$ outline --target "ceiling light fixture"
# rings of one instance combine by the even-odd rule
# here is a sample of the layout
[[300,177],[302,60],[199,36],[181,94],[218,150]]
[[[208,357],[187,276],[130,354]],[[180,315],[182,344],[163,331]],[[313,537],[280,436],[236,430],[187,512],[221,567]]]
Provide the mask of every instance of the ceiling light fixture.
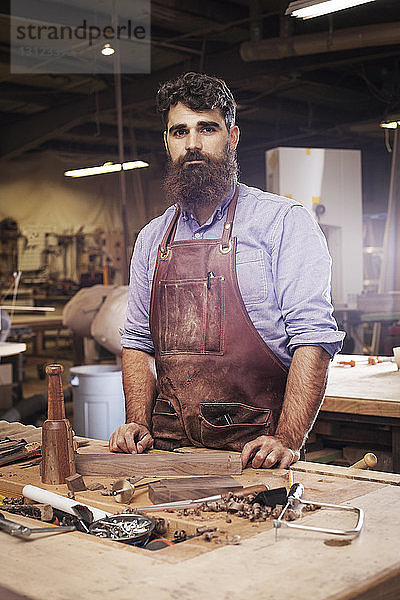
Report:
[[290,3],[284,15],[289,15],[295,17],[305,19],[312,18],[346,9],[369,2],[376,1],[374,0],[295,0]]
[[[115,163],[107,162],[103,164],[104,165],[65,171],[64,174],[65,176],[74,178],[87,176],[94,175],[104,174],[113,172],[117,172],[121,171],[121,163]],[[139,160],[135,160],[137,161],[125,162],[122,165],[123,171],[132,169],[148,167],[149,163]]]
[[385,121],[380,123],[380,127],[386,129],[397,129],[398,126],[400,126],[400,121]]
[[101,51],[101,53],[105,56],[109,56],[114,54],[115,52],[114,48],[108,43],[105,43]]

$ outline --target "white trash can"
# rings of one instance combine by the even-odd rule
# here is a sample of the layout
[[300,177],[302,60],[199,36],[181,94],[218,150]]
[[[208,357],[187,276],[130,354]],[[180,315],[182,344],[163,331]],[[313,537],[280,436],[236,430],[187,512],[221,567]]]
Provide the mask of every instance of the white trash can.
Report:
[[125,423],[125,403],[122,382],[122,374],[121,367],[114,365],[85,365],[70,368],[70,380],[73,392],[73,428],[76,434],[96,439],[108,440],[111,434],[116,428]]

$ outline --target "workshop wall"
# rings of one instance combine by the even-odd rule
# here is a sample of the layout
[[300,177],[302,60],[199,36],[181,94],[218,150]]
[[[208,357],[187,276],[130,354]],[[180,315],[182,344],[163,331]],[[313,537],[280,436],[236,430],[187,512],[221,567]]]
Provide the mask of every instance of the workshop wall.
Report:
[[21,229],[36,227],[40,229],[45,226],[48,231],[55,231],[59,233],[75,233],[83,226],[84,232],[91,232],[99,228],[109,232],[121,229],[118,191],[115,187],[115,182],[108,181],[103,178],[92,178],[88,181],[82,179],[76,180],[64,177],[63,172],[70,167],[70,161],[63,160],[61,156],[51,152],[45,152],[20,161],[10,162],[7,170],[2,172],[0,183],[0,219],[9,218],[16,220]]
[[[65,170],[92,163],[97,164],[95,159],[81,158],[78,153],[74,159],[52,151],[46,151],[21,160],[10,161],[0,174],[0,220],[8,217],[16,220],[21,227],[45,226],[55,231],[75,233],[83,226],[85,232],[92,232],[99,228],[109,232],[121,229],[119,173],[100,176],[80,178],[66,178],[63,174]],[[152,218],[163,210],[165,203],[161,194],[158,164],[155,169],[151,167],[140,172],[145,201],[140,198],[135,181],[139,176],[137,171],[126,172],[128,202],[127,207],[130,230],[137,232]]]
[[[79,281],[82,273],[90,271],[92,278],[107,264],[118,269],[113,250],[114,245],[120,254],[123,243],[119,173],[83,178],[67,178],[62,174],[69,169],[104,162],[95,157],[61,154],[51,150],[33,154],[22,160],[9,161],[0,173],[0,277],[6,279],[14,270],[22,270],[25,280],[28,274],[37,282],[51,278]],[[159,165],[152,165],[145,174],[134,171],[126,172],[127,198],[127,214],[130,254],[138,232],[151,218],[161,213],[164,207],[160,184]],[[121,283],[117,276],[116,283]]]

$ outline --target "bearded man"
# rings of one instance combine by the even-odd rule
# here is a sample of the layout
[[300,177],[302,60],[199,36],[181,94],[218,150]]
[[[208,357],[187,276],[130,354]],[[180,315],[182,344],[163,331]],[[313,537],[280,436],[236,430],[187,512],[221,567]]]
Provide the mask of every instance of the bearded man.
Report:
[[297,460],[320,407],[325,389],[329,361],[340,348],[344,334],[337,329],[330,300],[330,259],[324,238],[315,220],[300,203],[238,183],[236,152],[240,131],[235,123],[236,103],[224,81],[204,74],[186,73],[176,80],[163,84],[157,94],[157,105],[165,125],[164,140],[168,158],[165,193],[172,206],[161,216],[150,222],[139,234],[132,258],[128,305],[123,336],[123,374],[127,423],[116,430],[110,438],[110,450],[141,453],[152,447],[169,450],[188,445],[241,451],[243,467],[250,463],[255,468],[277,466],[285,468]]

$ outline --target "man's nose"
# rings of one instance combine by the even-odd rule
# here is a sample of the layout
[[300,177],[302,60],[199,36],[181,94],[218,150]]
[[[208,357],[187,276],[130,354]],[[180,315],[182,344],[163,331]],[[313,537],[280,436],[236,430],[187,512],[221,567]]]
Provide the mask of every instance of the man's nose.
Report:
[[202,143],[200,134],[196,131],[190,131],[186,138],[186,150],[200,149],[201,151],[202,147]]

